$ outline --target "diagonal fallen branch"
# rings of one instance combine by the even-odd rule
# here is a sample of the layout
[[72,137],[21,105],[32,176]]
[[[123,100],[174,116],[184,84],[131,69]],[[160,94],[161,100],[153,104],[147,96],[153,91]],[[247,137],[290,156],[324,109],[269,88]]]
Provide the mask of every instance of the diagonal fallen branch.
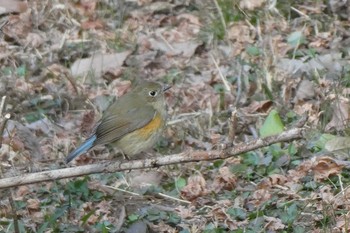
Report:
[[294,128],[275,136],[272,136],[261,139],[254,140],[248,143],[242,143],[231,148],[228,148],[224,150],[204,151],[188,151],[178,154],[140,160],[123,161],[119,162],[111,161],[98,164],[94,164],[48,171],[26,174],[18,176],[0,179],[0,189],[1,189],[36,183],[55,180],[82,176],[91,174],[102,173],[108,173],[129,170],[149,168],[153,168],[172,164],[194,162],[221,159],[225,159],[237,155],[280,142],[284,142],[304,138],[305,130],[304,128]]

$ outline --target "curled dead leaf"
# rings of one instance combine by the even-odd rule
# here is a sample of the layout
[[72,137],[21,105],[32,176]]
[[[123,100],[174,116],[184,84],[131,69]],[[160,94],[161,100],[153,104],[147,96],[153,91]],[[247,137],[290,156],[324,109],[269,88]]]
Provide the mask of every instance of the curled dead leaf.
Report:
[[177,213],[178,213],[181,218],[181,219],[192,218],[193,218],[194,214],[192,210],[194,208],[182,206],[177,206],[179,207],[175,207],[177,208],[175,209]]
[[313,98],[314,98],[315,94],[316,94],[315,90],[314,83],[308,80],[302,80],[299,85],[296,92],[295,102],[297,102],[299,100],[309,100]]
[[101,76],[104,73],[110,69],[114,68],[114,69],[122,66],[127,57],[129,56],[131,52],[129,51],[125,51],[125,52],[110,54],[95,54],[92,56],[88,58],[79,59],[75,61],[71,67],[71,72],[74,77],[80,76],[84,76],[90,72],[94,72],[97,76]]
[[219,173],[215,178],[214,183],[213,181],[212,187],[213,191],[217,193],[221,191],[222,189],[227,190],[233,190],[236,185],[236,178],[233,173],[232,173],[228,167],[223,167],[219,169]]
[[241,109],[243,109],[242,111],[252,114],[259,112],[262,113],[267,113],[270,109],[272,107],[273,103],[271,100],[265,100],[263,101],[252,101],[250,105],[244,108]]
[[30,210],[35,211],[39,211],[40,209],[40,201],[37,199],[28,199],[27,201],[27,205],[26,207]]
[[313,162],[310,160],[305,160],[307,161],[303,161],[296,169],[288,171],[288,175],[287,178],[290,183],[290,181],[299,182],[300,179],[306,176],[309,172],[313,165]]
[[25,152],[24,156],[25,155],[28,160],[22,161],[20,162],[36,161],[42,160],[43,156],[40,145],[38,139],[33,132],[19,122],[10,119],[7,123],[3,143],[7,144],[12,147],[13,151]]
[[262,5],[267,1],[265,0],[241,0],[239,4],[240,8],[242,9],[253,10],[257,8],[264,6]]
[[10,0],[0,0],[0,14],[15,13],[20,13],[25,12],[28,8],[28,3],[23,1],[14,0],[8,1]]
[[194,175],[196,176],[193,176],[188,179],[188,183],[181,191],[181,195],[184,199],[192,201],[193,200],[199,197],[206,195],[209,191],[207,190],[206,183],[205,179],[203,177],[199,175]]
[[334,103],[332,104],[333,112],[332,118],[330,122],[326,125],[325,129],[326,131],[330,130],[334,128],[337,130],[344,130],[345,126],[346,127],[350,117],[349,102],[349,100],[344,98],[342,98],[338,100],[334,100]]
[[275,231],[284,229],[287,226],[282,223],[281,219],[273,217],[265,216],[264,217],[265,221],[267,221],[267,223],[264,228],[267,229],[269,229],[271,231]]
[[334,175],[340,174],[342,170],[344,166],[345,165],[338,164],[337,161],[332,158],[324,156],[325,157],[316,158],[316,161],[314,161],[314,166],[313,164],[312,171],[314,172],[314,176],[315,180],[323,180],[328,178],[329,176]]
[[252,43],[254,42],[255,34],[256,34],[255,31],[251,30],[250,26],[246,25],[246,24],[241,22],[237,22],[237,23],[230,25],[227,30],[228,30],[228,38],[233,41],[235,41],[238,43]]
[[273,174],[268,177],[263,179],[258,185],[258,188],[261,189],[272,187],[276,185],[284,185],[287,181],[287,177],[283,175],[279,174]]
[[252,205],[256,208],[270,199],[272,195],[271,194],[269,190],[265,189],[259,189],[255,191],[254,192],[251,197],[250,202],[249,200],[248,205]]

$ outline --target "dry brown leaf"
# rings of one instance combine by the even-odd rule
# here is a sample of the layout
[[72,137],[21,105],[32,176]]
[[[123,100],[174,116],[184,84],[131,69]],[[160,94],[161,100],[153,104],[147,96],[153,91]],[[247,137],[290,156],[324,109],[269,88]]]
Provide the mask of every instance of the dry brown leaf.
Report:
[[249,106],[242,108],[242,111],[244,111],[248,113],[253,114],[258,112],[263,113],[267,113],[273,104],[273,102],[269,100],[264,100],[266,101],[252,101]]
[[251,200],[248,202],[254,205],[254,207],[257,207],[264,203],[271,198],[272,195],[271,194],[269,190],[265,189],[259,189],[255,191],[254,192],[251,197]]
[[297,101],[299,102],[295,104],[294,109],[295,113],[299,114],[297,115],[302,115],[306,113],[308,113],[309,119],[310,122],[314,124],[314,125],[318,123],[320,119],[319,114],[319,104],[321,103],[317,102],[307,101],[308,102],[301,101]]
[[223,137],[221,136],[223,135],[214,133],[210,135],[210,138],[211,144],[215,144],[214,145],[219,143],[221,140],[219,140]]
[[97,215],[104,214],[110,214],[111,212],[112,203],[111,202],[113,201],[109,201],[103,200],[96,206],[97,210],[96,211]]
[[199,197],[204,196],[209,192],[206,186],[206,182],[204,178],[203,177],[199,175],[197,175],[189,177],[188,182],[188,183],[181,191],[181,195],[184,199],[192,201]]
[[97,30],[102,29],[104,28],[104,24],[105,24],[102,20],[98,19],[92,20],[94,19],[90,19],[81,23],[81,28],[84,30],[93,29]]
[[288,177],[287,175],[288,182],[299,182],[299,180],[307,175],[312,168],[313,164],[314,163],[310,160],[305,160],[307,161],[303,161],[296,169],[290,170],[288,172]]
[[316,57],[311,59],[306,62],[301,59],[300,60],[296,59],[283,58],[279,59],[279,60],[276,66],[277,70],[285,71],[287,74],[306,73],[311,73],[315,70],[326,70],[329,72],[340,75],[342,71],[342,67],[344,67],[347,63],[347,61],[343,59],[341,53],[332,53],[328,54],[320,55]]
[[274,217],[264,216],[265,221],[267,221],[267,224],[265,224],[264,229],[269,229],[271,231],[275,231],[284,229],[287,226],[282,223],[281,219],[276,218]]
[[39,224],[41,224],[43,222],[46,215],[45,214],[43,211],[37,211],[30,213],[30,218],[35,222]]
[[233,190],[236,185],[236,181],[237,179],[234,174],[230,171],[229,167],[222,167],[219,169],[219,173],[215,178],[211,188],[212,188],[213,192],[219,193],[218,192],[222,191],[222,189],[227,190]]
[[325,150],[332,152],[333,156],[337,158],[348,158],[350,153],[350,137],[340,137],[336,136],[325,143]]
[[39,211],[40,209],[40,201],[37,199],[31,199],[33,198],[27,200],[27,206],[26,206],[29,210],[34,211]]
[[16,196],[21,197],[23,197],[30,193],[30,190],[28,186],[22,186],[18,187],[18,188],[16,192]]
[[[9,120],[7,123],[5,132],[4,137],[4,143],[9,143],[15,151],[17,150],[21,152],[26,152],[25,154],[26,158],[30,160],[31,161],[39,161],[43,159],[43,154],[41,150],[40,144],[37,137],[36,137],[34,133],[17,121]],[[20,161],[21,162],[25,162],[27,164],[28,160]]]
[[320,157],[315,159],[312,169],[313,173],[314,171],[314,176],[315,180],[323,180],[328,178],[329,176],[334,175],[340,174],[344,166],[339,164],[332,158],[324,156],[325,157]]
[[11,0],[0,0],[0,15],[10,13],[20,13],[25,12],[28,8],[28,3],[23,1]]
[[275,185],[284,185],[287,181],[287,177],[283,175],[279,174],[273,174],[268,177],[263,179],[258,185],[257,187],[260,189],[272,187]]
[[135,189],[143,189],[141,188],[152,186],[152,185],[157,186],[159,185],[162,178],[163,178],[163,174],[161,172],[157,171],[136,171],[128,175],[128,180],[130,180],[130,186],[134,188]]
[[192,57],[196,50],[202,43],[192,40],[185,41],[181,42],[170,42],[165,40],[165,38],[150,38],[149,41],[150,45],[150,49],[163,51],[167,56],[175,56],[180,55],[184,57],[188,58]]
[[[326,209],[325,207],[325,203],[329,205],[333,205],[335,207],[336,206],[334,202],[335,201],[332,187],[328,185],[326,185],[322,187],[316,192],[311,193],[310,198],[316,201],[315,204],[316,209],[320,211],[328,211],[327,207]],[[318,217],[320,216],[316,216],[314,217]]]
[[194,38],[197,36],[201,29],[202,25],[200,21],[199,17],[193,15],[191,14],[185,13],[177,16],[176,19],[177,20],[179,25],[178,24],[177,31],[178,31],[182,33],[183,37],[188,38]]
[[337,229],[340,232],[350,232],[350,228],[349,219],[350,219],[349,212],[343,215],[337,216],[335,222],[336,220],[336,225],[333,229],[334,233]]
[[346,127],[349,120],[350,115],[349,108],[349,100],[345,98],[341,98],[338,100],[334,100],[332,106],[333,109],[333,113],[331,121],[326,125],[325,130],[330,130],[334,128],[339,131],[339,130],[343,130]]
[[236,42],[237,43],[242,43],[244,44],[249,43],[253,43],[256,35],[255,36],[255,31],[250,28],[251,27],[242,22],[237,22],[237,23],[230,25],[227,30],[228,32],[228,39],[229,39]]
[[88,15],[93,15],[95,13],[96,9],[97,0],[81,0],[76,4],[75,4],[74,8],[79,10],[80,12],[80,14],[90,16]]
[[240,8],[249,10],[253,10],[257,8],[264,6],[262,5],[267,1],[265,0],[241,0],[239,4]]
[[43,37],[39,34],[38,33],[34,33],[30,32],[24,40],[23,42],[25,46],[28,46],[32,48],[36,48],[43,44],[45,41]]
[[314,40],[309,43],[309,46],[313,48],[322,48],[328,46],[329,46],[330,39],[332,38],[331,33],[332,32],[320,32]]
[[178,231],[179,230],[175,228],[175,226],[173,227],[163,221],[160,221],[160,222],[153,224],[155,223],[149,222],[147,225],[152,229],[148,232],[152,232],[167,233],[177,233]]
[[142,19],[143,16],[153,14],[159,12],[168,10],[170,11],[175,5],[165,1],[156,1],[152,3],[152,0],[151,2],[147,1],[146,4],[143,4],[142,2],[143,7],[132,11],[130,14],[133,18],[137,18]]
[[183,206],[179,206],[175,208],[175,209],[180,217],[182,219],[186,219],[193,218],[194,214],[195,215],[192,210],[193,208],[194,210],[193,206],[192,209],[189,205],[188,207]]
[[235,230],[240,229],[247,225],[250,222],[246,219],[242,221],[238,221],[232,218],[227,212],[228,207],[230,207],[234,204],[229,200],[219,200],[221,201],[217,201],[217,203],[210,212],[209,214],[208,212],[208,217],[213,218],[219,223],[225,224],[230,230]]
[[113,69],[120,68],[123,64],[126,58],[130,55],[131,51],[125,51],[125,52],[110,54],[104,54],[98,53],[89,58],[79,59],[72,64],[71,68],[71,72],[74,77],[80,76],[84,76],[90,72],[94,73],[97,77],[101,77],[103,73],[104,73],[110,69]]
[[296,92],[295,102],[297,102],[299,100],[309,100],[313,98],[314,98],[315,94],[315,90],[313,82],[312,82],[308,80],[302,80],[298,87],[298,88]]
[[2,31],[9,37],[13,39],[19,43],[19,44],[23,45],[27,44],[25,42],[27,35],[31,32],[32,28],[32,23],[31,12],[32,11],[28,10],[26,12],[22,13],[19,15],[11,15],[8,19],[8,23],[3,27]]

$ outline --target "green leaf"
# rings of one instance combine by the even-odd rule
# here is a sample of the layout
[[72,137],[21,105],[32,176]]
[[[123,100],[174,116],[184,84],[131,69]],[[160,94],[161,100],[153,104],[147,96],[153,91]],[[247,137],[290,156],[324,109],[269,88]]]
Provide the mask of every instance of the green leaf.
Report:
[[230,216],[235,218],[239,220],[243,220],[246,219],[247,215],[246,211],[244,209],[238,208],[229,208],[227,211],[227,212]]
[[93,210],[91,211],[82,217],[81,219],[84,225],[85,223],[86,225],[87,220],[95,213],[95,210]]
[[335,135],[327,134],[321,134],[319,138],[313,141],[312,139],[308,144],[308,148],[317,148],[321,150],[325,149],[325,147],[328,141],[332,140],[333,139],[337,137]]
[[285,213],[282,213],[280,217],[283,223],[290,224],[292,224],[296,218],[298,214],[298,208],[296,204],[294,203],[288,207],[287,208],[284,212]]
[[292,143],[291,143],[288,148],[288,151],[289,155],[293,155],[292,156],[296,155],[298,151],[297,150],[296,146]]
[[302,33],[301,31],[297,31],[292,33],[291,33],[288,38],[287,41],[291,46],[296,47],[300,45],[300,44],[304,44],[306,41],[305,37]]
[[247,165],[253,165],[255,166],[260,164],[260,156],[256,153],[250,152],[246,154],[245,155],[243,158],[243,163]]
[[44,231],[48,229],[48,228],[56,223],[59,218],[65,215],[67,210],[70,207],[67,205],[65,205],[58,208],[56,208],[55,212],[50,216],[49,216],[48,220],[41,225],[37,232],[40,233],[46,232]]
[[132,222],[136,221],[137,219],[138,221],[139,215],[134,214],[130,214],[128,217],[128,220]]
[[280,117],[277,111],[276,110],[272,110],[269,114],[264,123],[260,129],[260,136],[263,138],[269,136],[275,135],[283,132],[284,130],[284,126]]
[[182,188],[186,186],[186,180],[183,178],[181,177],[177,179],[176,182],[176,187],[181,190]]
[[19,76],[25,76],[25,75],[27,72],[27,70],[25,66],[23,65],[21,66],[19,66],[16,70],[16,74]]
[[249,46],[246,48],[246,52],[250,55],[253,56],[257,56],[261,54],[261,52],[258,47],[254,46]]

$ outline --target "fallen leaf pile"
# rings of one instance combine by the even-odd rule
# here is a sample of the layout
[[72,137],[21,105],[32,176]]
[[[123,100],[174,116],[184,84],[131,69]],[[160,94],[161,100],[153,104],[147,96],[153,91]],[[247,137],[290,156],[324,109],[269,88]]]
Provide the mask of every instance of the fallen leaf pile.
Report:
[[[149,171],[93,175],[87,177],[21,186],[8,190],[0,190],[0,231],[14,232],[14,223],[26,232],[134,232],[132,228],[165,232],[349,232],[349,149],[348,124],[350,119],[349,106],[349,1],[267,1],[263,0],[165,1],[144,0],[110,1],[83,0],[71,1],[56,0],[48,1],[0,1],[0,93],[5,103],[0,112],[1,122],[5,121],[5,113],[12,115],[3,132],[0,151],[0,179],[32,172],[62,168],[64,157],[92,132],[102,113],[114,99],[128,92],[133,84],[142,79],[152,80],[173,86],[166,94],[167,108],[169,119],[162,138],[150,153],[154,156],[197,150],[210,151],[233,146],[240,142],[248,144],[250,140],[277,134],[294,126],[303,115],[307,115],[305,139],[286,143],[280,143],[225,160],[170,165]],[[118,159],[110,148],[99,147],[74,161],[73,165],[93,164],[109,159]]]

